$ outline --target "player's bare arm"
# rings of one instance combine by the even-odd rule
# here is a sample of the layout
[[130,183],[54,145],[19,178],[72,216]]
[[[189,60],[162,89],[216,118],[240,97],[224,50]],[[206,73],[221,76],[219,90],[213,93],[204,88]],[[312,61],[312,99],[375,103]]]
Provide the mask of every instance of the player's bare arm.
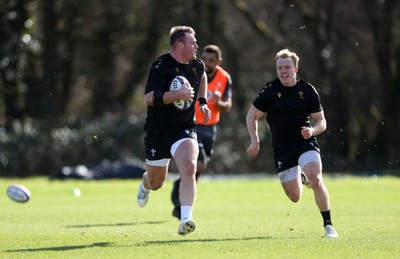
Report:
[[206,98],[207,100],[207,94],[208,86],[206,73],[204,72],[202,76],[200,85],[198,94],[198,98]]
[[216,91],[213,93],[213,97],[218,105],[220,111],[226,112],[230,111],[230,110],[232,106],[232,101],[230,97],[226,98],[222,98],[222,95],[220,91]]
[[263,117],[265,113],[259,110],[253,105],[251,105],[246,117],[246,122],[251,142],[247,150],[248,155],[252,157],[258,156],[257,155],[259,151],[259,145],[258,124],[258,120]]
[[[169,104],[179,99],[182,100],[188,100],[193,101],[194,95],[194,90],[189,83],[186,83],[183,87],[178,90],[172,91],[167,91],[163,93],[163,103],[165,104]],[[144,100],[145,104],[149,106],[154,106],[154,90],[146,94],[145,93]]]
[[[199,98],[203,98],[207,99],[207,87],[208,89],[207,76],[205,72],[204,71],[201,81],[198,96],[198,100]],[[206,124],[209,120],[211,116],[211,112],[209,109],[207,104],[200,104],[200,110],[204,115],[204,119],[203,123]]]
[[304,139],[308,139],[312,137],[312,136],[316,136],[320,134],[326,130],[327,125],[326,120],[324,116],[324,112],[320,110],[320,112],[310,114],[311,126],[312,127],[302,127],[301,129],[301,133]]

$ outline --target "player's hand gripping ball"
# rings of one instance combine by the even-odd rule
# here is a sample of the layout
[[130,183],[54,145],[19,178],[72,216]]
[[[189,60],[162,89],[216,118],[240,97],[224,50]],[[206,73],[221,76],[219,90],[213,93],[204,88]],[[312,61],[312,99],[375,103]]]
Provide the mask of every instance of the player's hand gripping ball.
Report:
[[[181,76],[176,76],[172,81],[170,85],[170,91],[173,91],[178,90],[186,83],[188,83],[188,81],[185,77]],[[188,100],[177,100],[172,103],[175,108],[182,111],[188,109],[192,103],[192,101]]]

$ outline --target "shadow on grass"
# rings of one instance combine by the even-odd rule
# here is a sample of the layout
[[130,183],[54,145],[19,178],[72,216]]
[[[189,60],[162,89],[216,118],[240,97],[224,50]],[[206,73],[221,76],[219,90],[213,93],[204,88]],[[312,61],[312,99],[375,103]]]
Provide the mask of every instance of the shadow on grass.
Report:
[[270,236],[261,236],[259,237],[252,237],[232,238],[223,238],[219,239],[215,238],[209,239],[193,239],[187,240],[189,239],[181,240],[173,240],[153,241],[147,241],[137,244],[137,246],[141,246],[160,245],[171,245],[179,243],[193,243],[198,242],[202,243],[213,242],[237,241],[241,241],[262,240],[268,240],[273,238]]
[[123,226],[142,225],[150,225],[161,224],[166,222],[168,221],[148,221],[146,222],[140,222],[126,223],[122,223],[104,224],[94,224],[76,225],[70,225],[65,227],[68,228],[82,228],[87,227],[85,228],[94,227],[110,227]]
[[30,252],[49,251],[66,251],[82,249],[97,247],[110,247],[112,243],[106,242],[102,242],[98,243],[95,243],[88,245],[65,246],[53,247],[35,248],[29,249],[25,249],[7,250],[3,252],[6,252],[11,253]]

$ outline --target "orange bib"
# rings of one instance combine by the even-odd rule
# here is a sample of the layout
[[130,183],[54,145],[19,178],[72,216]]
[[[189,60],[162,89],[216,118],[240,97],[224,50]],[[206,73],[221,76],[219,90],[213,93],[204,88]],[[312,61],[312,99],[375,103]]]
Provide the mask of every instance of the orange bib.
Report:
[[[217,66],[217,71],[214,77],[208,84],[207,99],[208,103],[208,107],[211,111],[211,117],[209,121],[204,125],[212,125],[218,123],[220,119],[220,110],[217,103],[213,97],[213,93],[218,90],[223,95],[227,85],[228,85],[229,75],[226,71],[219,66]],[[203,125],[204,117],[203,113],[200,111],[200,107],[199,102],[196,102],[195,112],[196,118],[196,123]]]

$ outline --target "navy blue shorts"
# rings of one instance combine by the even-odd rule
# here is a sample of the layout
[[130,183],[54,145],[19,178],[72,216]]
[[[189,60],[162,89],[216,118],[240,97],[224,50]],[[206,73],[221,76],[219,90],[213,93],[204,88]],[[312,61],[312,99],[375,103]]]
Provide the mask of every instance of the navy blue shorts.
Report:
[[197,128],[197,134],[199,149],[200,150],[198,160],[203,162],[210,159],[212,154],[213,154],[213,145],[216,138],[217,130],[217,129],[216,125],[198,125]]

